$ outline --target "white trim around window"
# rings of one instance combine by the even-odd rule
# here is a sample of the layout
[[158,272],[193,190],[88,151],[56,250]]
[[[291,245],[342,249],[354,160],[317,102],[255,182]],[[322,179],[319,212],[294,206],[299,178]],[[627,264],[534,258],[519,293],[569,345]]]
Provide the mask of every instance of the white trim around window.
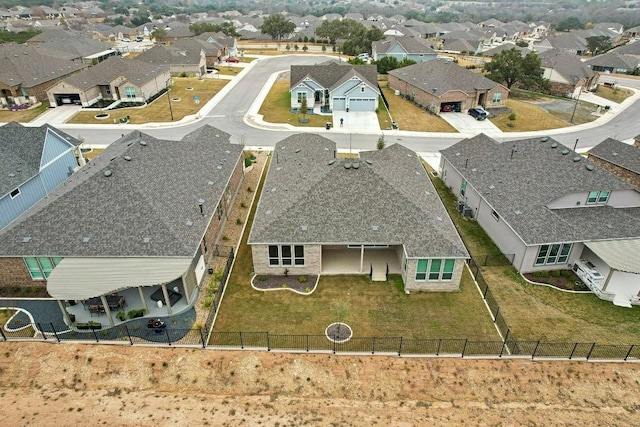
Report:
[[563,244],[541,245],[538,252],[534,265],[537,266],[561,264],[567,263],[572,247],[572,243],[567,243]]

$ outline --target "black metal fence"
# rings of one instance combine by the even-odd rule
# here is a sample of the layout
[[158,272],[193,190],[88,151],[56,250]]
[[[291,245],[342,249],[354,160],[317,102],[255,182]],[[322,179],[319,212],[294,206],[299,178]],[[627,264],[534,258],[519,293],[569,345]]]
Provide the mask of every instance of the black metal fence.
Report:
[[18,331],[9,332],[0,328],[0,337],[6,341],[18,341],[22,340],[56,342],[75,341],[120,343],[124,345],[189,346],[208,347],[218,349],[248,349],[269,351],[318,352],[338,354],[376,354],[406,356],[498,357],[529,357],[533,359],[558,359],[640,361],[640,345],[625,345],[586,343],[553,343],[537,341],[516,341],[508,338],[504,341],[489,341],[462,339],[420,339],[400,337],[355,337],[341,343],[332,341],[324,335],[283,335],[266,332],[212,332],[207,345],[207,335],[204,329],[175,329],[131,328],[124,325],[103,330],[77,331],[57,331],[53,325],[30,324]]
[[225,247],[228,251],[227,259],[222,275],[220,279],[218,288],[215,294],[211,309],[208,314],[207,319],[204,326],[204,331],[210,331],[212,328],[214,319],[220,304],[226,285],[228,277],[231,271],[231,266],[233,265],[234,257],[235,252],[233,247]]
[[[483,298],[487,305],[494,321],[503,338],[507,340],[510,333],[508,325],[500,310],[500,308],[480,270],[480,268],[475,258],[471,258],[469,261],[469,267],[474,276],[482,294]],[[510,262],[507,258],[501,255],[508,264],[504,264],[509,266]]]

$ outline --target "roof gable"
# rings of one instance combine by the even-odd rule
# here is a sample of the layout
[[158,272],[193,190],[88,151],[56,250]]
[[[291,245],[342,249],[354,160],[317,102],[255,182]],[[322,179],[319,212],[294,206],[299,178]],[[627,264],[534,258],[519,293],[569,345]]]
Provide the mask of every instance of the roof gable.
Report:
[[327,62],[310,66],[296,65],[291,66],[290,88],[297,86],[304,78],[309,78],[328,89],[333,88],[355,75],[372,87],[377,89],[377,70],[375,65],[353,65],[341,63],[334,61],[327,61]]

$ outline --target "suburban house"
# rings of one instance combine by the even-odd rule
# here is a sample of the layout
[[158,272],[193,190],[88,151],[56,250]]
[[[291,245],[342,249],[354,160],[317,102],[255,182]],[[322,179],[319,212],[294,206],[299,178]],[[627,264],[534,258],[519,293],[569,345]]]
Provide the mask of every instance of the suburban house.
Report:
[[216,62],[220,61],[223,55],[223,48],[216,43],[211,43],[201,39],[194,38],[192,39],[180,39],[171,44],[170,49],[180,49],[186,51],[196,51],[200,49],[205,53],[206,63],[207,68],[213,68]]
[[374,112],[378,107],[378,99],[380,92],[377,82],[377,70],[375,65],[352,65],[335,61],[328,61],[324,63],[307,66],[291,66],[290,84],[291,104],[291,110],[298,110],[303,99],[307,100],[308,109],[312,109],[317,112],[346,111],[363,111]]
[[477,40],[471,41],[463,39],[454,39],[444,42],[440,47],[440,51],[447,53],[462,54],[466,53],[471,54],[478,54],[482,52],[482,43]]
[[[182,39],[191,38],[195,36],[195,35],[190,29],[188,24],[177,21],[173,21],[167,24],[162,28],[167,34],[161,37],[157,36],[155,38],[157,43],[168,44],[176,41]],[[155,25],[153,29],[156,29]]]
[[640,192],[628,183],[549,137],[533,138],[500,143],[481,133],[441,151],[440,176],[459,200],[458,209],[462,215],[477,221],[520,273],[527,273],[542,270],[572,269],[601,298],[626,307],[640,303],[640,207]]
[[569,33],[563,33],[548,37],[538,43],[534,44],[533,47],[536,51],[541,52],[555,48],[572,54],[580,56],[585,55],[588,49],[586,38],[576,32],[571,32]]
[[541,61],[541,66],[543,70],[543,77],[551,82],[554,93],[563,96],[569,93],[571,97],[577,97],[580,90],[587,91],[597,88],[599,74],[582,61],[575,55],[560,50],[552,49],[538,54]]
[[84,164],[84,159],[81,152],[77,148],[79,141],[63,132],[48,125],[37,127],[26,127],[16,122],[12,122],[0,127],[0,230],[7,225],[69,178],[78,167]]
[[588,159],[621,178],[640,190],[640,146],[633,145],[622,142],[612,138],[608,138],[603,141],[588,151]]
[[222,58],[232,56],[238,56],[237,38],[233,37],[229,37],[220,32],[216,33],[212,32],[205,32],[196,37],[197,39],[202,40],[219,47],[221,51],[219,56]]
[[89,65],[95,64],[111,56],[119,55],[118,51],[114,49],[112,45],[92,38],[81,32],[61,29],[54,27],[36,35],[27,41],[27,45],[37,46],[42,54],[52,57],[64,59],[75,62],[80,62]]
[[406,59],[419,63],[435,59],[437,58],[437,53],[430,47],[421,40],[413,37],[388,37],[384,39],[372,43],[372,58],[377,61],[385,57],[393,57],[399,62]]
[[504,86],[470,70],[459,66],[453,62],[438,59],[389,71],[388,76],[388,87],[406,97],[421,106],[435,113],[445,110],[458,112],[481,106],[488,109],[503,106],[509,94],[509,90]]
[[167,88],[171,83],[171,78],[168,66],[152,64],[140,61],[136,59],[127,60],[120,57],[112,57],[88,69],[75,74],[57,83],[46,91],[51,107],[77,104],[88,107],[102,99],[116,101],[145,102]]
[[272,155],[272,162],[267,174],[248,242],[252,250],[255,275],[272,274],[276,275],[367,274],[374,280],[386,280],[389,274],[401,274],[405,291],[458,291],[464,264],[469,255],[416,153],[396,143],[378,151],[360,152],[358,159],[336,159],[336,142],[315,134],[298,134],[277,142]]
[[213,255],[229,208],[242,182],[244,167],[242,146],[230,143],[230,135],[209,126],[203,126],[177,141],[163,140],[135,131],[114,142],[99,155],[0,233],[0,286],[46,286],[48,293],[57,300],[68,323],[72,313],[78,321],[98,315],[98,321],[119,324],[114,312],[126,305],[128,310],[143,309],[147,315],[157,317],[179,312],[193,305],[208,262]]
[[47,99],[46,90],[59,80],[87,67],[88,66],[80,62],[75,63],[68,60],[45,55],[40,49],[35,47],[10,43],[0,44],[0,107],[5,107],[13,105],[33,105]]
[[201,47],[192,49],[187,49],[173,48],[170,46],[156,45],[137,56],[136,60],[156,65],[163,65],[169,67],[170,72],[173,76],[184,74],[198,77],[206,73],[206,58],[204,50]]
[[585,62],[593,71],[609,73],[632,74],[640,66],[640,59],[635,56],[625,54],[621,54],[613,52],[608,52],[601,55],[591,58]]

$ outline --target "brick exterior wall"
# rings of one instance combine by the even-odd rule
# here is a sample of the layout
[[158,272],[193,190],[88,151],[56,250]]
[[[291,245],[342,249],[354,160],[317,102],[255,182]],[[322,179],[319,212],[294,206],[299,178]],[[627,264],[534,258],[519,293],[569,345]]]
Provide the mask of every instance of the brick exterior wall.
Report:
[[459,291],[459,287],[463,269],[464,267],[464,259],[456,259],[452,280],[448,281],[431,281],[427,280],[421,281],[416,281],[415,278],[417,263],[418,259],[409,259],[407,262],[407,267],[406,272],[403,273],[406,291]]
[[[399,79],[395,76],[389,74],[388,79],[388,87],[393,90],[399,90],[401,95],[405,95],[414,96],[414,102],[424,108],[429,109],[433,102],[436,108],[435,113],[440,112],[440,103],[457,102],[462,102],[461,110],[465,111],[471,108],[478,106],[481,92],[477,92],[472,94],[468,94],[461,91],[454,91],[446,93],[439,97],[436,96],[404,81]],[[484,107],[489,108],[500,107],[504,106],[510,92],[501,86],[498,86],[491,90],[486,91]],[[502,94],[500,102],[493,103],[493,95],[498,92]]]
[[0,259],[0,287],[39,287],[46,288],[46,280],[33,280],[30,275],[22,257],[5,257]]
[[285,268],[289,270],[289,274],[294,275],[319,275],[321,272],[322,245],[304,244],[305,266],[301,267],[289,266],[269,266],[268,245],[260,244],[251,245],[253,259],[254,273],[257,274],[283,275]]
[[[208,264],[215,252],[210,250],[214,245],[218,244],[222,236],[220,232],[225,222],[230,209],[233,204],[233,201],[239,190],[244,177],[244,157],[242,154],[238,159],[228,184],[226,188],[228,189],[231,195],[228,201],[226,196],[227,192],[226,189],[216,209],[202,241],[200,243],[200,249],[201,253],[205,254],[205,261]],[[218,220],[218,207],[222,207],[222,216]],[[207,251],[205,251],[205,242],[207,247]]]
[[[607,161],[591,155],[588,155],[588,159],[624,180],[634,186],[638,189],[640,189],[640,175],[627,169],[614,164]],[[638,144],[638,141],[635,141],[635,144]]]

